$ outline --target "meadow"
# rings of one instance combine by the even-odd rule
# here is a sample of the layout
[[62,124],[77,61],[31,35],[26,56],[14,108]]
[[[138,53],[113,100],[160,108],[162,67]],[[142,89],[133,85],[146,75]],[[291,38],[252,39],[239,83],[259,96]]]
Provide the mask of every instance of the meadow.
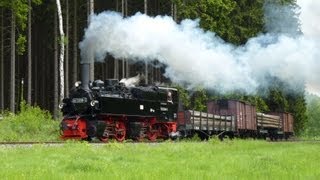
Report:
[[37,145],[22,147],[0,146],[0,157],[2,164],[0,170],[1,178],[8,179],[87,179],[91,178],[98,179],[320,179],[320,168],[320,143],[314,142],[271,142],[251,140],[237,140],[220,142],[216,139],[212,139],[207,142],[173,142],[153,143],[149,144],[145,143],[111,143],[100,145],[76,142],[69,142],[65,144],[52,146],[44,145]]

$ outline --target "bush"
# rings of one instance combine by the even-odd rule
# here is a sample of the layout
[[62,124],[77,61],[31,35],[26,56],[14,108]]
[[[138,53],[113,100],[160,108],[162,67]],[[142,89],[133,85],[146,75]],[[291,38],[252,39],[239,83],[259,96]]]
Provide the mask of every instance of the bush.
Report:
[[0,141],[50,141],[59,139],[59,122],[53,120],[49,112],[42,110],[38,107],[35,107],[28,105],[23,101],[21,104],[21,111],[17,114],[8,113],[4,115],[3,120],[0,121]]

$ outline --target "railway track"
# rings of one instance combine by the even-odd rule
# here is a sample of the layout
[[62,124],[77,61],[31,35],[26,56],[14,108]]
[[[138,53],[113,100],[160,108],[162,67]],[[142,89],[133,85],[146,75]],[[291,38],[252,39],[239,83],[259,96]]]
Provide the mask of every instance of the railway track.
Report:
[[[67,143],[69,142],[61,141],[49,141],[41,142],[33,141],[35,142],[29,141],[25,141],[27,142],[0,142],[0,147],[3,146],[30,146],[39,144],[44,145],[62,145]],[[313,142],[320,143],[320,140],[310,140],[294,139],[290,139],[288,140],[280,140],[276,141],[266,140],[266,142],[274,143],[278,143],[289,142],[287,143],[294,142]],[[163,142],[164,141],[156,142],[146,142],[148,141],[140,142],[130,141],[125,143],[135,144],[138,143],[142,143],[155,144]],[[97,142],[93,141],[95,142],[89,142],[89,144],[100,145],[107,144],[102,142]],[[200,141],[198,142],[202,142],[204,141]]]
[[[62,141],[55,141],[39,142],[35,142],[30,141],[26,142],[0,142],[0,147],[3,146],[25,146],[42,145],[49,145],[47,146],[56,145],[61,145],[69,143],[70,142]],[[133,144],[145,143],[150,144],[155,144],[163,142],[163,141],[154,142],[146,141],[136,142],[138,141],[128,141],[124,143]],[[108,143],[97,141],[91,141],[93,142],[89,142],[89,144],[96,145],[101,145],[108,144]],[[78,141],[76,142],[80,142],[82,141]],[[117,142],[120,143],[122,142]]]
[[267,140],[267,142],[272,142],[277,143],[286,142],[290,143],[291,142],[315,142],[320,143],[320,140],[309,140],[295,139],[290,139],[288,140],[276,140],[278,141]]
[[12,145],[27,144],[31,145],[34,144],[63,144],[66,142],[60,141],[55,141],[49,142],[50,141],[46,142],[0,142],[0,145],[8,145],[12,144]]

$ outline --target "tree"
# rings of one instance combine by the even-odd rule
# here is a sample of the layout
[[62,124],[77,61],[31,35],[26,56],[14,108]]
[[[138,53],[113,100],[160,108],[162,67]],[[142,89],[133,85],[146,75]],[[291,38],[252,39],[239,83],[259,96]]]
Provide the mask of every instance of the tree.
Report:
[[1,8],[1,23],[0,27],[1,29],[0,40],[1,42],[0,47],[0,54],[1,52],[0,59],[0,104],[1,112],[3,112],[4,108],[4,30],[3,32],[4,25],[3,20],[4,22],[4,17],[3,19],[4,14],[4,10],[5,9]]
[[54,98],[53,115],[54,119],[57,119],[58,117],[58,111],[59,97],[58,78],[59,80],[58,75],[58,33],[57,22],[58,20],[57,16],[58,16],[56,12],[54,15]]
[[199,111],[206,111],[207,109],[206,104],[208,99],[206,90],[202,88],[197,88],[195,92],[194,91],[191,97],[191,100],[192,104],[191,102],[192,109]]
[[14,113],[15,111],[15,90],[15,68],[16,62],[15,64],[16,58],[16,43],[15,45],[16,39],[16,35],[15,31],[16,25],[16,20],[15,15],[13,10],[12,9],[11,16],[11,38],[10,42],[11,52],[11,56],[10,63],[11,61],[10,72],[10,111]]
[[73,18],[73,73],[72,77],[73,83],[77,81],[78,79],[78,41],[77,34],[78,36],[77,29],[77,0],[74,0],[73,7],[74,5]]
[[[16,55],[22,55],[25,51],[26,36],[24,31],[26,27],[27,21],[30,25],[29,21],[28,14],[30,14],[31,7],[31,3],[40,4],[42,0],[28,0],[16,1],[4,0],[0,2],[0,7],[9,9],[11,12],[11,17],[10,50],[10,105],[10,110],[15,113],[16,95],[16,89],[15,85],[16,77]],[[28,90],[29,88],[29,79],[28,81]],[[31,71],[28,67],[28,71],[31,72]],[[31,91],[31,90],[27,92],[29,93]],[[31,63],[31,59],[29,62]]]
[[308,94],[307,97],[307,111],[308,121],[306,124],[306,135],[309,136],[320,136],[320,123],[319,119],[320,115],[320,97],[315,95],[312,95]]
[[302,86],[303,88],[299,90],[295,89],[293,91],[289,92],[288,92],[286,97],[288,101],[289,107],[288,106],[288,111],[293,114],[294,120],[294,131],[297,135],[301,135],[305,130],[308,122],[307,110],[307,106],[305,98],[305,94],[304,87]]
[[195,1],[175,0],[178,7],[178,14],[180,19],[190,18],[195,19],[200,18],[200,26],[205,29],[216,33],[220,37],[226,41],[236,44],[244,44],[250,38],[255,36],[263,30],[263,0],[258,0],[254,1],[250,0],[203,0]]
[[226,40],[231,39],[230,34],[232,32],[234,32],[233,27],[231,15],[233,11],[236,7],[236,3],[231,0],[207,0],[191,1],[177,0],[176,2],[178,10],[178,15],[179,19],[183,19],[187,18],[192,19],[200,19],[200,26],[205,29],[217,33],[221,37]]
[[69,95],[69,0],[66,0],[66,10],[65,14],[66,18],[66,33],[65,37],[66,41],[66,46],[65,51],[66,49],[65,58],[65,91],[67,98]]
[[59,39],[60,49],[59,62],[59,66],[60,84],[60,91],[59,102],[63,102],[62,101],[64,97],[64,60],[65,46],[64,48],[65,38],[63,28],[63,20],[61,8],[60,0],[56,0],[57,9],[59,24],[58,22],[59,28],[60,37]]
[[302,34],[299,19],[299,11],[297,3],[296,5],[296,0],[265,0],[264,8],[265,10],[264,15],[265,13],[265,28],[266,32],[276,34],[285,34],[288,36],[292,36],[294,37],[298,35]]
[[263,8],[264,4],[264,0],[254,0],[256,1],[248,0],[237,0],[239,1],[235,1],[236,5],[234,9],[230,14],[233,27],[232,29],[226,37],[227,37],[227,41],[234,43],[238,45],[241,44],[245,44],[249,38],[255,37],[264,30],[264,13]]
[[[148,75],[149,73],[148,68],[148,64],[149,63],[145,62],[145,84],[148,84],[149,77]],[[148,12],[148,1],[146,0],[144,0],[144,12],[147,16]]]
[[[94,13],[94,0],[89,0],[88,3],[88,27],[90,23],[90,19],[91,15],[95,14]],[[94,57],[92,57],[92,59],[90,61],[90,79],[92,83],[94,80]]]
[[31,4],[31,0],[28,0],[29,11],[28,14],[28,74],[27,91],[27,102],[30,106],[32,102],[32,54],[31,47],[32,49],[31,42],[32,37],[31,30],[32,26],[31,21],[32,8]]

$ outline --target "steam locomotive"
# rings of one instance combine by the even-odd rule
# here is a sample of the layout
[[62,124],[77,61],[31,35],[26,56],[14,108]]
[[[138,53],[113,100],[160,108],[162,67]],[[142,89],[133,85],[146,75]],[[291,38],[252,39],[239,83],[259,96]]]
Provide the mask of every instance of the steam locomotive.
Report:
[[115,139],[121,142],[127,138],[137,140],[141,140],[146,138],[153,142],[158,138],[166,139],[177,135],[176,124],[178,101],[178,96],[177,89],[165,87],[151,86],[147,86],[129,87],[115,79],[108,79],[105,81],[95,80],[89,88],[89,64],[81,64],[81,83],[76,83],[74,88],[70,92],[70,97],[64,99],[61,107],[64,117],[61,123],[62,139],[72,138],[85,139],[89,140],[95,137],[106,143],[109,139]]
[[64,99],[60,107],[63,113],[64,117],[60,125],[62,139],[75,139],[90,140],[95,137],[106,143],[109,139],[114,139],[121,142],[127,139],[131,139],[139,141],[146,139],[153,141],[159,139],[178,138],[189,137],[198,134],[202,139],[206,139],[212,135],[217,135],[222,139],[226,136],[252,137],[269,138],[273,140],[284,138],[286,139],[293,135],[293,118],[290,113],[282,112],[275,112],[267,114],[257,113],[255,106],[249,104],[245,102],[230,100],[209,101],[207,105],[209,111],[203,112],[191,110],[182,110],[181,105],[179,101],[177,89],[168,87],[150,86],[128,86],[114,79],[108,79],[104,81],[98,80],[89,85],[89,64],[81,64],[81,82],[77,82],[74,87],[70,90],[70,97]]

